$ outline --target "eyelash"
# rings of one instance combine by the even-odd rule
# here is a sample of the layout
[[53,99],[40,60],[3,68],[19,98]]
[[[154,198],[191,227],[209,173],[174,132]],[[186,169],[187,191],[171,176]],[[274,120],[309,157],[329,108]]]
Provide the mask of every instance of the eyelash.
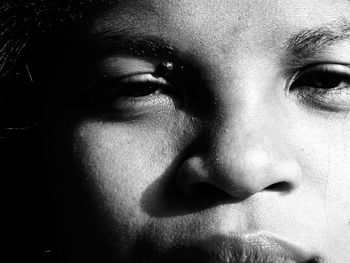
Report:
[[[160,92],[169,93],[170,91],[170,84],[163,78],[149,74],[140,74],[142,75],[137,75],[126,77],[120,80],[116,83],[119,87],[114,90],[118,93],[115,95],[126,97],[142,97]],[[112,88],[115,88],[113,84],[114,80],[111,84]]]

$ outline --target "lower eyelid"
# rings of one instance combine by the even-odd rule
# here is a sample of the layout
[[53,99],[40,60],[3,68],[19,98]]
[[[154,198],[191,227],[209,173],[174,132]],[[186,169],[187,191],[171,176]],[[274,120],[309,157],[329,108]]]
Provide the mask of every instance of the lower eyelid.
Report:
[[[331,96],[333,95],[319,94],[310,95],[314,92],[310,91],[308,92],[306,90],[298,92],[298,97],[307,105],[311,106],[311,107],[316,109],[334,112],[341,112],[350,111],[350,91],[347,93],[349,93],[348,98],[343,100],[339,97],[344,95],[337,95]],[[335,96],[339,96],[336,99]]]
[[151,96],[147,96],[138,98],[120,98],[111,105],[111,109],[113,109],[121,113],[128,113],[130,114],[135,111],[137,112],[141,111],[143,112],[156,113],[160,109],[164,109],[165,107],[169,109],[175,109],[175,104],[173,100],[169,96],[161,95],[155,95]]

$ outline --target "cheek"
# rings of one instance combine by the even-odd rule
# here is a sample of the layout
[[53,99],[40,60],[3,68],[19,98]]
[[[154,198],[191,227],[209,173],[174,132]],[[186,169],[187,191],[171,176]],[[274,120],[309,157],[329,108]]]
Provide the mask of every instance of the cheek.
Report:
[[[298,115],[293,121],[292,125],[288,127],[288,134],[290,135],[287,140],[290,142],[290,148],[294,150],[295,155],[303,170],[303,179],[305,184],[311,184],[315,191],[317,189],[319,195],[325,197],[333,192],[341,191],[344,184],[348,185],[350,182],[349,170],[350,166],[350,118],[334,118],[323,116],[315,116],[308,115],[307,117]],[[344,200],[350,198],[349,194],[343,197]]]
[[339,132],[335,132],[329,143],[328,156],[328,170],[325,171],[327,178],[327,183],[325,186],[326,192],[325,190],[326,209],[329,221],[332,227],[329,229],[330,235],[334,235],[334,240],[347,240],[348,244],[350,241],[350,226],[349,224],[350,218],[350,146],[350,124],[337,127]]
[[78,158],[77,162],[81,172],[80,176],[85,180],[88,194],[91,201],[87,209],[95,214],[101,214],[105,223],[94,226],[99,229],[104,228],[108,236],[104,237],[112,243],[120,244],[116,252],[119,256],[132,245],[138,233],[147,220],[147,216],[142,210],[140,202],[144,193],[154,180],[162,174],[171,161],[173,154],[172,142],[165,131],[153,133],[145,128],[139,128],[113,124],[102,124],[90,123],[80,126],[75,133],[75,146]]
[[[350,118],[332,120],[334,121],[327,120],[322,117],[313,120],[308,118],[306,122],[299,122],[292,131],[293,139],[297,149],[299,163],[301,163],[303,168],[303,184],[313,196],[315,201],[312,205],[314,212],[316,207],[319,211],[323,211],[322,214],[316,214],[317,220],[324,221],[325,227],[324,231],[328,238],[324,241],[331,240],[338,240],[337,244],[347,244],[350,240],[350,227],[349,223],[350,219],[350,129]],[[332,249],[332,244],[328,244],[327,247]],[[338,246],[335,250],[339,250]],[[330,254],[335,253],[331,251]]]
[[175,118],[167,118],[171,120],[165,123],[158,120],[154,122],[150,121],[146,125],[133,123],[127,123],[123,124],[117,123],[104,124],[96,123],[90,123],[82,125],[77,129],[75,137],[75,143],[79,158],[78,163],[82,168],[83,174],[87,179],[90,194],[108,214],[110,220],[120,220],[120,218],[125,218],[125,222],[132,220],[136,224],[141,224],[147,219],[147,215],[143,211],[140,203],[144,194],[156,180],[164,175],[168,168],[173,162],[181,148],[185,147],[188,135],[184,132],[186,125],[183,123],[179,125],[179,119]]
[[161,173],[163,159],[155,165],[151,165],[151,156],[156,155],[160,148],[164,146],[158,144],[151,138],[140,135],[134,136],[130,131],[112,127],[105,129],[88,127],[81,130],[80,151],[80,162],[84,172],[88,179],[91,190],[95,192],[99,195],[103,195],[102,199],[105,204],[109,206],[129,207],[134,210],[137,206],[137,202],[144,189]]
[[324,209],[327,216],[327,229],[328,235],[327,235],[332,242],[328,248],[330,249],[330,253],[341,250],[345,252],[349,250],[348,245],[350,241],[350,183],[350,150],[349,143],[350,136],[348,135],[338,137],[330,146],[329,151],[329,163],[328,170],[324,172],[327,177],[327,183],[325,186],[325,205]]

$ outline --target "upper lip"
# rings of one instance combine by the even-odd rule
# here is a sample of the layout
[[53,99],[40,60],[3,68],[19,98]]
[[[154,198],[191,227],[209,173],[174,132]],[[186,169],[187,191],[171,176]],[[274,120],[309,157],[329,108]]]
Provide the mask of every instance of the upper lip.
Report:
[[314,256],[291,243],[282,239],[271,235],[257,234],[251,234],[249,235],[234,235],[230,236],[216,235],[200,241],[194,242],[187,246],[175,249],[167,258],[166,262],[185,262],[218,263],[304,263],[320,263],[324,261],[319,258]]

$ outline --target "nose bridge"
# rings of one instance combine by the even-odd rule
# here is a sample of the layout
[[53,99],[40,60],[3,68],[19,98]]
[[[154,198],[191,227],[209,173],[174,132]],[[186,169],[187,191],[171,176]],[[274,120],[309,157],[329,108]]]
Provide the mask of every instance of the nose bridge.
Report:
[[[272,128],[275,124],[277,116],[274,114],[273,86],[269,85],[269,81],[265,74],[262,74],[262,70],[257,68],[253,70],[247,65],[241,65],[237,68],[251,69],[243,72],[236,70],[233,74],[221,76],[215,85],[218,92],[217,99],[220,103],[217,113],[218,120],[216,123],[214,138],[215,146],[219,152],[231,151],[233,148],[242,150],[250,148],[259,147],[264,144],[269,144],[269,136],[272,135]],[[265,75],[264,79],[260,76]],[[235,151],[237,155],[239,151]]]
[[275,154],[280,154],[281,150],[276,140],[279,135],[271,128],[276,125],[274,118],[262,100],[258,101],[251,97],[243,102],[239,102],[235,105],[230,105],[225,107],[225,113],[221,114],[220,120],[218,125],[213,132],[212,158],[215,158],[215,161],[220,163],[220,166],[228,170],[233,169],[238,166],[246,166],[253,167],[258,165],[267,168],[269,160],[273,159]]

